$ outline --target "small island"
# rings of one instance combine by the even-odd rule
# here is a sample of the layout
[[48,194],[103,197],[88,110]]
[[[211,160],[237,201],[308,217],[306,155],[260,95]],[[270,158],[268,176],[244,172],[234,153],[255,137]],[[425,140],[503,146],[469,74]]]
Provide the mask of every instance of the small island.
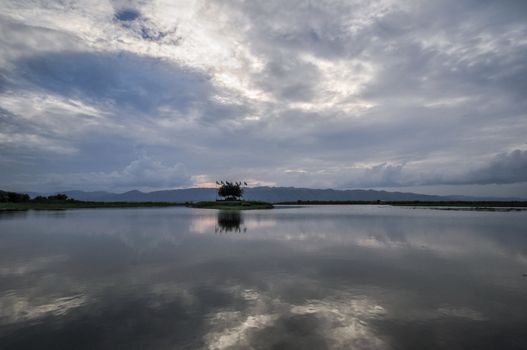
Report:
[[194,208],[230,210],[243,210],[266,209],[271,209],[274,207],[271,203],[260,201],[247,201],[243,199],[243,191],[244,193],[243,185],[247,186],[246,182],[215,181],[218,186],[218,196],[222,199],[218,199],[215,201],[205,201],[187,204],[187,206]]
[[194,208],[211,209],[234,210],[240,210],[263,209],[272,209],[273,205],[267,202],[253,201],[243,201],[205,201],[189,204],[186,206]]

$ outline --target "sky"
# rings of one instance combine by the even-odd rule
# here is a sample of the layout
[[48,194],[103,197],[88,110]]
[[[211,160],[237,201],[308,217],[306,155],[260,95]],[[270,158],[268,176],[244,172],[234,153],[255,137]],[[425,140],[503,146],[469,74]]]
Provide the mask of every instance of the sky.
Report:
[[527,198],[527,2],[522,0],[366,1],[274,1],[190,1],[0,0],[0,188],[19,191],[102,190],[117,192],[209,186],[219,179],[243,180],[252,185],[347,189],[360,188],[388,189],[434,194],[459,194],[483,196],[510,196]]

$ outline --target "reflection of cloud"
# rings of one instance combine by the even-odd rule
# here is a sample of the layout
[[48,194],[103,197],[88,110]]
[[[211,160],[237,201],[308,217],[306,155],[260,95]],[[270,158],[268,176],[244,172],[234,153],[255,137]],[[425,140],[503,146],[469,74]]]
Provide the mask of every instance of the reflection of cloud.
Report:
[[437,309],[437,313],[438,317],[448,317],[465,318],[470,320],[479,321],[486,320],[487,318],[483,316],[479,311],[474,310],[467,307],[455,307],[446,305]]
[[[43,335],[63,336],[79,325],[100,329],[119,324],[120,336],[133,341],[136,329],[145,329],[141,336],[146,348],[162,348],[156,341],[171,341],[171,346],[196,348],[202,344],[212,349],[233,348],[271,348],[279,343],[323,344],[330,348],[384,348],[395,323],[412,332],[416,324],[426,330],[436,327],[446,331],[461,324],[471,328],[475,320],[493,321],[510,308],[513,317],[525,317],[514,306],[524,303],[522,278],[503,271],[517,271],[522,268],[514,252],[523,250],[525,214],[415,211],[397,208],[319,207],[244,213],[245,222],[275,222],[273,229],[263,226],[250,231],[241,239],[218,239],[212,234],[194,235],[200,224],[213,230],[217,212],[184,208],[65,211],[59,217],[47,212],[31,212],[0,222],[0,231],[9,233],[0,236],[0,263],[9,282],[0,286],[14,291],[0,290],[0,322],[11,327],[31,341],[32,323],[47,318],[38,330]],[[18,258],[3,253],[30,242],[39,242],[26,250],[13,252]],[[490,299],[500,301],[504,294],[512,299],[503,303],[486,303]],[[68,263],[60,263],[61,252],[67,255]],[[108,338],[93,340],[95,348]],[[305,342],[298,332],[307,332]],[[476,289],[474,299],[466,297]]]
[[256,218],[258,219],[249,220],[245,223],[248,229],[253,229],[270,228],[275,227],[277,224],[276,219],[272,218]]
[[392,241],[380,240],[380,239],[376,237],[369,236],[367,237],[361,237],[357,239],[356,238],[355,244],[358,246],[372,248],[399,248],[403,247],[404,242]]
[[[307,207],[302,209],[302,215],[291,215],[286,211],[276,211],[257,216],[246,212],[245,220],[246,226],[252,228],[248,234],[244,236],[244,240],[287,242],[296,249],[312,252],[344,246],[389,251],[427,251],[439,257],[450,258],[463,258],[468,255],[475,256],[513,257],[520,263],[525,263],[527,254],[523,244],[509,245],[502,242],[496,234],[501,228],[496,220],[509,218],[512,226],[521,225],[522,214],[510,213],[456,213],[393,207],[379,207],[363,206],[343,207],[330,206],[326,207]],[[275,229],[269,230],[262,223],[276,224]],[[486,224],[482,225],[483,216]],[[473,227],[478,227],[477,233]]]
[[[263,314],[261,315],[251,315],[242,320],[240,324],[232,328],[227,329],[221,332],[208,335],[208,348],[215,350],[226,349],[235,346],[238,348],[243,348],[249,346],[248,338],[248,334],[250,330],[260,329],[268,326],[277,319],[278,315],[271,315]],[[222,314],[217,315],[216,321],[223,324],[226,320],[238,314],[220,313]]]
[[241,294],[242,298],[248,301],[253,301],[258,299],[259,295],[257,291],[250,289],[244,289]]
[[373,348],[378,349],[384,347],[383,341],[375,335],[367,323],[368,320],[384,316],[386,312],[383,307],[367,299],[354,299],[350,300],[346,298],[342,300],[336,299],[312,300],[303,305],[291,307],[291,312],[297,314],[311,314],[322,320],[325,327],[325,332],[332,341],[335,348],[347,348],[351,345],[355,347],[370,349]]
[[[280,342],[279,335],[287,336],[290,330],[283,330],[284,323],[293,322],[299,316],[303,316],[313,319],[315,328],[309,331],[314,334],[321,334],[332,348],[344,349],[353,346],[357,348],[383,348],[385,344],[374,332],[368,324],[372,319],[383,318],[387,311],[381,306],[366,298],[355,298],[341,293],[327,298],[307,300],[304,304],[289,303],[254,290],[239,290],[234,289],[233,293],[249,294],[251,303],[246,311],[221,311],[209,316],[211,330],[205,337],[209,349],[237,349],[250,348],[253,342],[265,346],[266,342]],[[274,329],[278,335],[277,339],[262,339],[260,332],[267,329]]]
[[40,270],[44,270],[48,268],[50,264],[58,262],[65,261],[67,256],[63,255],[56,255],[58,256],[39,257],[21,262],[14,262],[10,261],[8,265],[0,266],[0,276],[3,277],[11,275],[22,275]]
[[216,216],[212,214],[210,215],[201,215],[193,217],[193,219],[190,224],[189,231],[193,233],[198,233],[202,234],[212,232],[214,231],[214,226],[216,223]]
[[407,303],[404,308],[399,309],[395,308],[391,315],[391,319],[403,320],[409,322],[433,322],[439,320],[457,319],[461,320],[463,319],[469,321],[485,321],[489,319],[483,312],[475,309],[475,308],[462,305],[451,305],[447,304],[437,307],[415,307],[412,303]]
[[190,307],[197,304],[199,301],[191,291],[191,286],[185,283],[178,283],[162,281],[163,282],[154,282],[149,285],[148,293],[155,297],[150,299],[148,305],[153,308],[161,309],[168,303],[177,301],[186,307]]
[[31,298],[23,297],[12,294],[9,294],[0,298],[0,317],[1,323],[6,324],[29,320],[35,319],[51,315],[54,316],[62,316],[70,311],[83,305],[86,303],[86,297],[83,295],[75,295],[53,299],[44,304],[37,304],[37,301]]

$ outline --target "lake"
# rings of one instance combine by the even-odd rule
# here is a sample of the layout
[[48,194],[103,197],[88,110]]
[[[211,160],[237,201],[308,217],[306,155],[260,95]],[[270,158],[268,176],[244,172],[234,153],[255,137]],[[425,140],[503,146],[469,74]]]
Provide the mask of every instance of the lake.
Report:
[[52,211],[0,212],[0,349],[527,349],[527,212],[495,212],[449,211],[378,206],[310,206],[280,208],[264,211],[227,212],[187,208],[97,209]]

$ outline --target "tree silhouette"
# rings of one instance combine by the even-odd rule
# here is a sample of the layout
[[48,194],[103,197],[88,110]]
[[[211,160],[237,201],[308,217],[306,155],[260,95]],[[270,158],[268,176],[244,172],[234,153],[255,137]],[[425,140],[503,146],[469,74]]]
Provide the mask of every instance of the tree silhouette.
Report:
[[217,184],[221,184],[221,185],[218,190],[218,195],[221,197],[225,198],[227,200],[238,200],[242,197],[243,193],[242,182],[237,182],[221,181]]

